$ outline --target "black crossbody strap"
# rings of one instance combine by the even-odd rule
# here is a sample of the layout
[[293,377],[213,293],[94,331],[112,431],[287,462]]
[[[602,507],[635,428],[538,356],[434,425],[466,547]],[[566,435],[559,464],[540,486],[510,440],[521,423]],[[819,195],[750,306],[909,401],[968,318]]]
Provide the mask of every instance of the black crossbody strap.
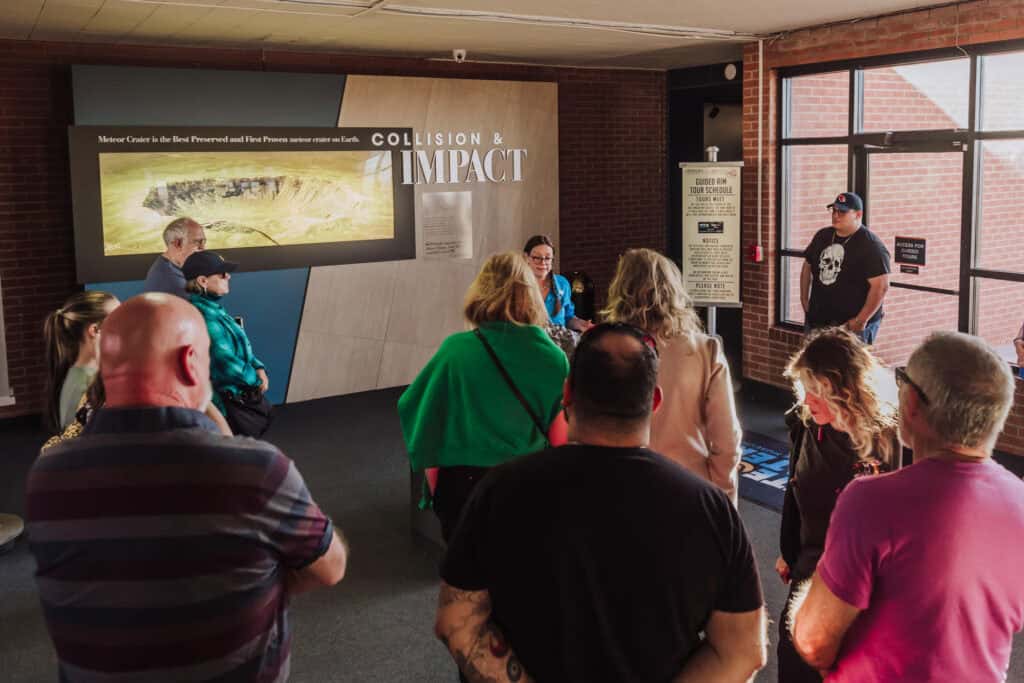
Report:
[[498,370],[514,394],[528,414],[543,438],[547,441],[547,435],[542,423],[530,407],[525,398],[516,386],[507,371],[502,364],[491,346],[479,328],[474,329],[475,335],[479,338]]

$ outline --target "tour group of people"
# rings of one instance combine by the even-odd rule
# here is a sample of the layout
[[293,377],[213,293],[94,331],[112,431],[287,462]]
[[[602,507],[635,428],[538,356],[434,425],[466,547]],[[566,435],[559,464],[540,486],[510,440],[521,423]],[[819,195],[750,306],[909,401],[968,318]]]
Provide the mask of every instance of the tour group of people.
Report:
[[[213,397],[205,412],[223,433],[260,437],[266,432],[272,419],[272,407],[265,394],[270,384],[265,366],[255,354],[240,321],[228,313],[220,300],[230,292],[231,275],[239,266],[206,249],[205,231],[197,221],[186,217],[174,220],[162,232],[165,249],[148,269],[142,292],[166,293],[188,301],[203,315],[211,341],[211,377]],[[81,432],[93,410],[102,404],[104,381],[98,374],[100,330],[105,319],[120,303],[114,295],[97,290],[86,290],[72,295],[63,305],[48,316],[44,328],[48,372],[44,400],[46,425],[56,436],[48,442],[47,447]]]
[[[450,335],[398,400],[398,414],[412,469],[427,472],[422,503],[437,515],[445,545],[434,631],[453,657],[453,681],[661,682],[750,680],[766,663],[769,621],[755,555],[737,505],[742,433],[729,366],[719,339],[704,333],[675,263],[656,251],[637,247],[621,255],[597,324],[576,315],[568,280],[554,272],[554,243],[537,234],[518,250],[486,258],[462,305],[468,330]],[[242,328],[221,305],[235,265],[206,250],[201,226],[185,219],[164,231],[167,250],[150,269],[146,293],[122,303],[99,292],[83,293],[46,321],[52,356],[47,414],[55,429],[78,421],[78,434],[55,442],[36,462],[28,481],[28,529],[44,611],[65,681],[283,681],[288,678],[290,635],[286,612],[289,595],[340,581],[347,565],[347,541],[315,502],[292,461],[266,441],[228,436],[247,433],[232,406],[263,396],[269,381]],[[833,225],[818,232],[808,248],[800,287],[809,333],[785,369],[797,400],[784,418],[792,440],[775,571],[791,591],[777,620],[779,682],[1005,681],[1013,636],[1024,624],[1024,545],[1024,484],[990,457],[1014,399],[1014,379],[1007,363],[979,338],[956,332],[934,333],[913,351],[905,367],[885,368],[870,350],[881,321],[890,264],[885,246],[862,223],[863,201],[847,192],[830,204]],[[102,648],[91,635],[106,632]]]

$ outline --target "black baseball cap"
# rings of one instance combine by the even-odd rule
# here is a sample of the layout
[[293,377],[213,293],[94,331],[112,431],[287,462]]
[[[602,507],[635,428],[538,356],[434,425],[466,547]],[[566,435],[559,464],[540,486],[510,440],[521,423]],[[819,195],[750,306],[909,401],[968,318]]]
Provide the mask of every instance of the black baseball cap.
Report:
[[825,207],[830,209],[835,208],[841,211],[863,211],[864,206],[861,197],[855,193],[849,192],[845,192],[838,195],[833,203],[830,204]]
[[182,268],[186,280],[192,280],[199,276],[208,276],[235,271],[239,264],[228,261],[215,252],[204,250],[195,252],[187,258]]

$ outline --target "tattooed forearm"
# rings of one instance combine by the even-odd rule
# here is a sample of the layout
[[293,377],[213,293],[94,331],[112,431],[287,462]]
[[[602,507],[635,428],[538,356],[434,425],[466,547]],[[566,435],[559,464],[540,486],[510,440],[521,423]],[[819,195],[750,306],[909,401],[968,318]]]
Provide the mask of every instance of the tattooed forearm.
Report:
[[446,583],[442,583],[439,598],[439,610],[450,606],[459,603],[473,607],[473,614],[489,614],[491,610],[491,603],[489,595],[486,591],[468,591],[455,588]]
[[510,681],[514,683],[521,680],[524,674],[523,668],[514,653],[511,653],[508,659],[506,667],[506,672]]
[[489,620],[480,628],[476,639],[467,653],[452,651],[455,659],[466,678],[472,683],[525,683],[530,680],[526,675],[520,662],[498,626]]
[[487,591],[462,591],[442,582],[436,627],[437,635],[447,647],[466,678],[473,683],[527,683],[531,681],[501,630],[491,619],[491,601]]

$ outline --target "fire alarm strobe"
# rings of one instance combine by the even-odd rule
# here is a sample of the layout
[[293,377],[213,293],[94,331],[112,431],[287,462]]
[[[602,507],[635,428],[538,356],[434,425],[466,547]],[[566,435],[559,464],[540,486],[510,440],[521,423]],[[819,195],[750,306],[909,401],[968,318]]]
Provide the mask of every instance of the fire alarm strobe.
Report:
[[751,244],[749,248],[749,257],[752,262],[758,263],[762,262],[764,257],[762,245],[758,244]]

